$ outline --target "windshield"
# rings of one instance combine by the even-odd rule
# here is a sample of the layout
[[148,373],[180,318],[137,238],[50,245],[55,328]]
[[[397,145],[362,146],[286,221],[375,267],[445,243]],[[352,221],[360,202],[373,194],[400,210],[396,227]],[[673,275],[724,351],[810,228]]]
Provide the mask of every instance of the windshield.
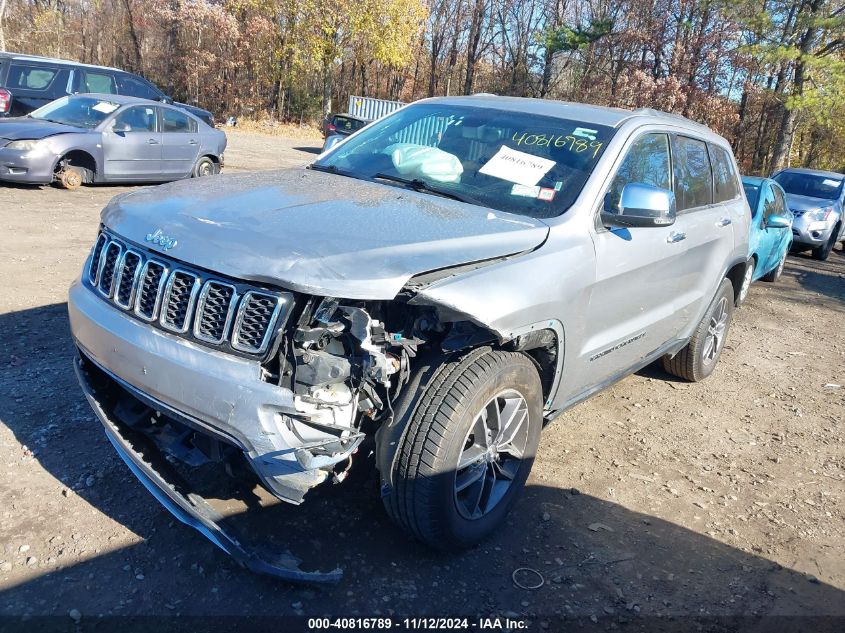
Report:
[[842,189],[843,179],[838,177],[794,172],[782,172],[773,177],[787,193],[817,198],[834,200],[838,198]]
[[752,216],[755,212],[757,207],[760,190],[760,186],[744,182],[743,181],[743,186],[747,200],[752,211]]
[[113,112],[119,108],[119,104],[109,101],[86,96],[71,96],[58,99],[30,113],[31,118],[44,120],[79,127],[93,129],[103,121]]
[[404,108],[351,137],[342,145],[316,162],[313,167],[333,170],[350,176],[381,181],[454,198],[493,209],[539,218],[555,217],[566,211],[576,199],[615,130],[609,127],[565,119],[478,107],[423,103]]

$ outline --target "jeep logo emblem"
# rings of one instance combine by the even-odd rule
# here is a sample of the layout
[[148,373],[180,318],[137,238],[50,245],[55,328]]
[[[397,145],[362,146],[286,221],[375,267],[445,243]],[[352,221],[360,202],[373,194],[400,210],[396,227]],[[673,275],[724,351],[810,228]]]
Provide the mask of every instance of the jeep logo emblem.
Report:
[[165,251],[177,246],[177,240],[163,234],[162,229],[157,229],[152,233],[148,233],[145,238],[145,241],[160,245]]

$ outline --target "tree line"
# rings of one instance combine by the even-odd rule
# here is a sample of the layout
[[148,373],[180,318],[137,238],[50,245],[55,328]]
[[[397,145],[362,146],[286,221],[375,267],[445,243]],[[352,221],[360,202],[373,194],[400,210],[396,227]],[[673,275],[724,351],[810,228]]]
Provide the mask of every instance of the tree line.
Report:
[[178,99],[208,108],[217,114],[316,122],[329,110],[342,111],[350,94],[406,101],[427,97],[481,92],[572,101],[627,108],[649,107],[680,114],[713,127],[731,141],[744,173],[767,174],[787,164],[845,170],[845,130],[845,0],[0,0],[0,49],[65,58],[122,68],[143,74]]

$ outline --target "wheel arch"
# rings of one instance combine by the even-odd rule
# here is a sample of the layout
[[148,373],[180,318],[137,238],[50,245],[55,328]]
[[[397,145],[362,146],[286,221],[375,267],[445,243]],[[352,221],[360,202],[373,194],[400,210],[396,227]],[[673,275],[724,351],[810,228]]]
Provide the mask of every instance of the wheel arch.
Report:
[[723,277],[730,280],[733,288],[734,298],[735,305],[738,300],[744,277],[748,264],[748,262],[755,258],[755,254],[745,260],[737,260],[731,263],[727,268]]
[[497,350],[516,352],[525,355],[536,368],[542,385],[544,416],[550,411],[559,387],[563,371],[565,338],[562,324],[555,320],[547,320],[512,330],[503,340],[502,335],[470,322],[469,327],[489,337],[476,339],[483,342],[447,351],[433,350],[417,357],[414,370],[395,403],[392,417],[376,431],[376,466],[380,473],[382,489],[388,489],[392,484],[393,464],[397,450],[403,440],[412,413],[428,386],[436,377],[440,369],[447,361],[461,358],[462,362],[471,362],[479,357]]
[[53,163],[52,172],[56,173],[61,163],[71,158],[81,161],[78,163],[71,163],[77,166],[90,170],[92,173],[92,182],[102,176],[102,167],[96,156],[92,152],[87,149],[79,147],[74,147],[62,151]]

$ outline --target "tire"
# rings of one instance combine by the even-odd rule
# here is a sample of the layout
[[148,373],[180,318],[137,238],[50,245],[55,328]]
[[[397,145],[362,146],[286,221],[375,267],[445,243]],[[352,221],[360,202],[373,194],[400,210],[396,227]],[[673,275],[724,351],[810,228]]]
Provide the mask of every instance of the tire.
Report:
[[217,173],[217,165],[212,159],[207,156],[199,158],[193,169],[192,176],[196,178],[213,175]]
[[[730,279],[724,279],[719,287],[716,295],[687,345],[673,357],[665,356],[662,361],[666,372],[692,382],[698,382],[708,377],[713,371],[723,349],[732,318],[734,306],[734,290]],[[714,329],[722,334],[715,339],[715,350],[712,345]]]
[[[408,413],[407,428],[399,444],[393,466],[393,487],[383,499],[387,512],[393,521],[419,540],[438,550],[454,550],[468,547],[486,538],[501,524],[525,483],[536,453],[542,425],[542,386],[536,367],[528,357],[519,353],[479,349],[459,359],[444,363],[433,376],[416,407]],[[488,437],[480,439],[484,411],[490,421],[502,407],[513,423],[511,429],[513,438],[509,447],[503,442],[495,449],[484,450],[481,445],[496,446]],[[459,468],[460,458],[472,462]]]
[[742,305],[747,297],[748,292],[753,279],[753,275],[756,267],[756,260],[753,258],[748,261],[740,290],[737,296],[736,307],[738,307]]
[[66,165],[57,175],[57,182],[60,187],[69,190],[75,190],[80,188],[85,180],[85,174],[82,168]]
[[773,283],[777,281],[782,274],[784,267],[787,255],[787,251],[784,252],[777,266],[766,274],[761,279],[766,282]]
[[812,249],[812,257],[819,261],[826,261],[828,258],[836,243],[840,227],[838,224],[833,230],[829,239],[824,245]]

